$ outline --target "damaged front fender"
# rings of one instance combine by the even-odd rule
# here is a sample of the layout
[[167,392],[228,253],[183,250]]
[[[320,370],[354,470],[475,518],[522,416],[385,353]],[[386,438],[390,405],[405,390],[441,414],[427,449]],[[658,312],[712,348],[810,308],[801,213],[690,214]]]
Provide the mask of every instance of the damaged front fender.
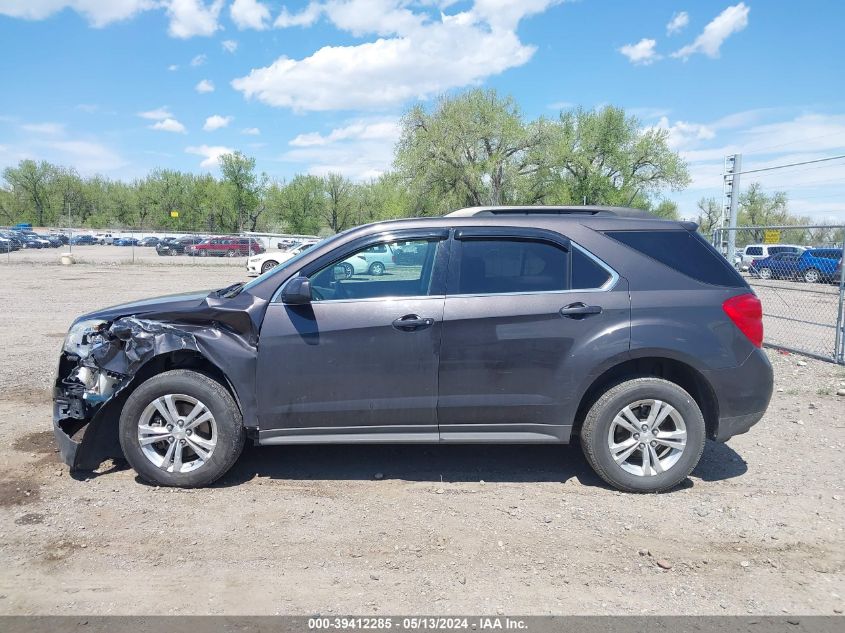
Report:
[[[257,352],[258,326],[254,313],[258,299],[247,302],[247,309],[226,310],[209,298],[202,307],[183,314],[162,314],[167,320],[132,315],[115,318],[86,333],[86,345],[80,347],[79,353],[63,350],[54,387],[54,430],[63,460],[71,469],[92,470],[104,460],[122,456],[118,440],[117,425],[124,402],[135,386],[155,373],[154,365],[160,370],[178,366],[187,359],[201,359],[215,368],[225,378],[239,405],[246,427],[257,426],[254,380]],[[220,320],[208,320],[213,315],[221,316]]]

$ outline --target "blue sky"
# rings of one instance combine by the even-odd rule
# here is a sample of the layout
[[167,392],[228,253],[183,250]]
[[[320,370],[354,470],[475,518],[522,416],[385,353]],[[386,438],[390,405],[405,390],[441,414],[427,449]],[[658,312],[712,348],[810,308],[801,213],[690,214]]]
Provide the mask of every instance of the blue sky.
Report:
[[[80,172],[130,180],[155,167],[217,173],[217,156],[234,148],[256,157],[260,168],[280,180],[299,172],[339,171],[359,180],[388,169],[401,115],[412,103],[471,86],[492,87],[515,96],[528,116],[555,116],[562,106],[617,104],[637,115],[644,125],[668,128],[671,144],[687,158],[694,183],[684,192],[670,195],[690,217],[700,196],[721,196],[722,159],[727,152],[742,152],[745,169],[845,154],[845,70],[841,48],[845,4],[837,1],[583,0],[564,2],[552,0],[330,0],[281,2],[274,0],[0,0],[0,64],[5,88],[0,99],[0,168],[29,157],[75,166]],[[767,191],[787,190],[794,211],[822,220],[845,222],[845,160],[762,174],[755,177]]]

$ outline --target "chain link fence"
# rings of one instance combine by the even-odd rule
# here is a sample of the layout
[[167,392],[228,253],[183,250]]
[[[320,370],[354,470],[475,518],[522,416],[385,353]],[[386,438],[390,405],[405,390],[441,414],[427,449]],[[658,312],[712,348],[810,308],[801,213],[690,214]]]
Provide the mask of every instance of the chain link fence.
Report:
[[[747,279],[762,303],[766,345],[845,365],[845,282],[842,263],[845,255],[845,226],[814,226],[760,226],[716,229],[712,237],[714,246],[724,254]],[[731,231],[736,239],[734,253],[728,252]]]

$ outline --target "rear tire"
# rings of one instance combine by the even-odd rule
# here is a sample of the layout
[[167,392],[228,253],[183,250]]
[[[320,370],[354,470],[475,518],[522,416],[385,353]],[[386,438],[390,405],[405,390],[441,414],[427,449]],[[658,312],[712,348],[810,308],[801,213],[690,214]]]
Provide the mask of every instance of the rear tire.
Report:
[[[119,439],[125,457],[141,478],[158,486],[199,487],[211,484],[228,471],[240,455],[245,441],[245,432],[240,411],[228,390],[216,381],[204,374],[189,370],[172,370],[157,375],[143,383],[129,396],[123,408],[119,423]],[[175,415],[164,416],[154,403],[166,402],[167,397],[177,404]],[[207,414],[210,418],[190,431],[192,407],[200,406],[204,407],[194,420],[198,420]],[[141,436],[146,440],[160,438],[158,442],[145,441],[143,447]]]
[[270,270],[276,267],[279,264],[273,260],[267,260],[262,264],[261,269],[261,274],[265,273]]
[[771,279],[772,277],[772,272],[770,268],[764,267],[759,269],[759,275],[761,279]]
[[383,275],[385,271],[385,267],[383,263],[379,262],[374,262],[369,269],[370,274],[374,276],[379,276]]
[[814,268],[810,268],[803,273],[803,280],[807,283],[817,283],[821,281],[821,275],[819,271]]
[[[698,463],[703,452],[706,436],[705,422],[697,402],[683,389],[671,381],[655,378],[636,378],[616,385],[599,398],[588,411],[581,430],[580,438],[584,454],[593,469],[605,482],[622,491],[640,493],[654,493],[670,490],[685,480]],[[656,429],[644,429],[649,423],[649,415],[657,408]],[[626,409],[636,417],[636,424],[624,413]],[[636,429],[636,434],[628,429]]]

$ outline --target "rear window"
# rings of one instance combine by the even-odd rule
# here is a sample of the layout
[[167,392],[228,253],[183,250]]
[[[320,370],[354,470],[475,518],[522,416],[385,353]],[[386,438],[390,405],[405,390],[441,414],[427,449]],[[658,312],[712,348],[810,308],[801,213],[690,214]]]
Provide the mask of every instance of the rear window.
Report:
[[685,230],[671,230],[669,231],[607,231],[606,235],[671,268],[687,276],[706,284],[731,287],[745,287],[746,283],[735,269],[709,244],[697,233]]
[[762,255],[763,253],[762,247],[747,247],[746,250],[746,255],[753,256]]

